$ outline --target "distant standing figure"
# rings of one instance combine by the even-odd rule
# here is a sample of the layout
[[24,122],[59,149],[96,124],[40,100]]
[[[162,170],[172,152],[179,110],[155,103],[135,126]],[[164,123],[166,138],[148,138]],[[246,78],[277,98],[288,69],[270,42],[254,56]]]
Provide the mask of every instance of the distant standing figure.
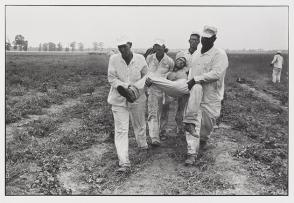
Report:
[[271,66],[275,67],[273,69],[272,78],[272,82],[275,83],[277,82],[280,83],[280,79],[282,67],[284,62],[283,58],[281,54],[281,51],[277,51],[277,52],[274,56],[273,61],[272,59]]

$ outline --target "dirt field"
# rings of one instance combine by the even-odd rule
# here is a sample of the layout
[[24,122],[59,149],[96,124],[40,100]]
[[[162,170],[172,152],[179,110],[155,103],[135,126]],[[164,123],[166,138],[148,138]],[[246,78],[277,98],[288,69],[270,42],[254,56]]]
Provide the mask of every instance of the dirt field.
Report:
[[[129,152],[132,165],[131,173],[123,175],[115,174],[118,162],[113,141],[114,127],[110,107],[106,101],[109,89],[107,78],[108,57],[104,55],[29,55],[15,55],[7,54],[6,60],[6,195],[149,195],[288,195],[288,58],[282,73],[282,84],[273,85],[270,81],[272,69],[269,65],[273,55],[265,54],[229,54],[230,65],[226,77],[226,94],[219,125],[215,130],[207,147],[201,151],[201,155],[194,167],[187,167],[183,165],[186,153],[185,137],[176,136],[174,119],[176,102],[172,102],[168,128],[169,136],[160,148],[152,149],[146,154],[139,153],[132,130],[130,132],[130,145]],[[236,82],[238,77],[244,78],[244,85]]]

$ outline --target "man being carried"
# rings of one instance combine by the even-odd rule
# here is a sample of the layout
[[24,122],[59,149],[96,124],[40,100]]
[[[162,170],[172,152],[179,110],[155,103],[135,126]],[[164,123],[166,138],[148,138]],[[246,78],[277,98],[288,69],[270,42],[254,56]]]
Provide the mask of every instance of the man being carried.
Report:
[[[198,51],[196,51],[200,42],[200,34],[197,32],[192,32],[189,39],[189,49],[177,53],[176,58],[183,57],[186,59],[186,65],[184,68],[188,76],[190,70],[192,65],[192,57],[198,53]],[[184,95],[177,98],[177,104],[178,102],[176,115],[175,119],[177,124],[177,134],[180,135],[184,135],[184,131],[183,120],[184,109],[187,103],[189,97],[188,95]]]

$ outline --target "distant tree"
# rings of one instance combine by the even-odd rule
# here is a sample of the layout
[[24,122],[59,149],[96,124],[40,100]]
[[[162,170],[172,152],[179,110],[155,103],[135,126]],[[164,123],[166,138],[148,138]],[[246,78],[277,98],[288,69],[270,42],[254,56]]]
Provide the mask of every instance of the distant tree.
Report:
[[82,42],[80,42],[79,44],[78,42],[78,47],[79,51],[83,51],[84,50],[84,46]]
[[56,44],[52,42],[50,42],[49,41],[48,46],[49,51],[56,51]]
[[11,50],[11,45],[9,41],[5,43],[5,50],[9,50],[7,51]]
[[103,49],[104,45],[104,43],[103,42],[99,42],[98,45],[99,49]]
[[23,49],[24,51],[28,51],[28,41],[26,41],[28,40],[24,41],[23,45]]
[[70,46],[72,49],[72,51],[75,51],[76,43],[77,42],[72,42],[71,41]]
[[25,41],[24,36],[23,36],[19,34],[15,36],[15,38],[14,45],[17,47],[15,48],[21,50],[19,51],[26,50],[27,50],[28,44],[28,43],[29,42]]
[[42,50],[44,51],[48,51],[48,43],[44,43],[42,46]]
[[42,44],[40,42],[38,49],[38,51],[42,51]]
[[68,52],[69,51],[69,47],[66,47],[65,50],[66,51]]
[[57,51],[62,51],[63,49],[62,44],[59,42],[57,45]]
[[93,42],[93,47],[94,51],[97,51],[98,49],[98,42]]
[[13,50],[17,50],[17,45],[15,41],[12,42],[13,46]]

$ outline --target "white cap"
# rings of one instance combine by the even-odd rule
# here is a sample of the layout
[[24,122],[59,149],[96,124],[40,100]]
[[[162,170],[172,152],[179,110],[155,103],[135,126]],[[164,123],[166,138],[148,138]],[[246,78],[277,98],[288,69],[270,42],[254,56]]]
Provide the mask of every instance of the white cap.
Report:
[[209,26],[205,25],[201,36],[204,37],[208,38],[212,37],[212,36],[217,34],[217,28],[212,26]]
[[130,38],[128,36],[124,35],[119,37],[116,39],[116,45],[119,46],[127,44],[129,42],[131,42]]
[[154,45],[157,44],[161,46],[165,45],[165,41],[163,39],[157,38],[155,39],[154,39],[153,43]]
[[192,35],[196,35],[200,36],[200,33],[198,31],[194,31],[190,34]]
[[281,54],[281,51],[277,51],[278,54]]

